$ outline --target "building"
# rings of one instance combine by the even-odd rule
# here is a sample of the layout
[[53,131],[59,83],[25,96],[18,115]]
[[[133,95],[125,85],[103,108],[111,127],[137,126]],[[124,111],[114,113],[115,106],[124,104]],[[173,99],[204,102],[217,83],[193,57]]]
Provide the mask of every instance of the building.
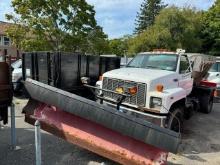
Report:
[[13,58],[11,59],[16,59],[20,58],[20,54],[19,50],[15,49],[17,48],[11,44],[11,39],[6,36],[6,32],[7,28],[8,28],[12,25],[11,23],[7,23],[7,22],[0,21],[0,56],[10,55]]

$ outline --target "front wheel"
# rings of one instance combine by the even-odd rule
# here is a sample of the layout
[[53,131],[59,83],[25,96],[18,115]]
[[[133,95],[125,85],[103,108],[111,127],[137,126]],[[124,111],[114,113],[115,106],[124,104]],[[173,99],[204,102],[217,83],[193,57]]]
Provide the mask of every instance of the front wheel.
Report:
[[169,129],[176,132],[182,132],[183,126],[183,113],[181,109],[182,108],[175,107],[177,108],[175,108],[172,110],[170,112],[169,116],[168,116],[166,124],[168,129]]

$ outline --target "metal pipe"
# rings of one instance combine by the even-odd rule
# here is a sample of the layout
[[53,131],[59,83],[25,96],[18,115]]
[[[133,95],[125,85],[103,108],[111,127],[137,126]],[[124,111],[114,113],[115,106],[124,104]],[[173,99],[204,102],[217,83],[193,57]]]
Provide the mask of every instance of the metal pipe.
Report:
[[131,95],[125,94],[121,94],[114,91],[108,90],[107,89],[103,89],[93,86],[86,84],[83,85],[86,87],[96,89],[101,91],[108,92],[119,95],[127,97],[131,97]]
[[[123,107],[123,106],[122,104],[122,108],[120,107],[122,110],[133,112],[137,114],[139,114],[147,117],[151,117],[159,119],[164,119],[168,116],[163,116],[155,115],[145,112],[137,111],[139,110],[134,110],[130,108]],[[108,102],[107,104],[113,106],[111,107],[116,107],[115,104],[111,103]]]
[[15,106],[13,102],[10,107],[11,117],[11,141],[12,149],[16,149],[16,135],[15,120]]
[[36,158],[36,165],[41,165],[41,139],[40,126],[40,122],[37,120],[36,119],[35,126],[35,144]]

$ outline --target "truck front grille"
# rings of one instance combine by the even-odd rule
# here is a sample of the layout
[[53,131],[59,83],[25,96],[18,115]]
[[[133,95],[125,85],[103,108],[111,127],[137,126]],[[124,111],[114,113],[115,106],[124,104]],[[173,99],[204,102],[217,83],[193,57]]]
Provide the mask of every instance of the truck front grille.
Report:
[[[136,95],[129,97],[126,98],[124,102],[129,104],[142,107],[145,106],[146,98],[146,93],[147,85],[143,83],[139,83],[130,81],[121,80],[117,79],[105,78],[103,80],[103,89],[105,89],[113,91],[118,87],[125,86],[136,86],[138,90]],[[120,95],[109,92],[103,92],[104,97],[112,99],[116,101]]]

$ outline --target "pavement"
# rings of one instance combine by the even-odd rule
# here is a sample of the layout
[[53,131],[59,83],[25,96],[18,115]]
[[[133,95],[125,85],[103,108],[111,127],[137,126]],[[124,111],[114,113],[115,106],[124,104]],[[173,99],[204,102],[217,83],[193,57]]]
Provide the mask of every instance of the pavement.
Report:
[[[220,103],[214,105],[213,112],[210,114],[204,114],[199,112],[195,112],[191,119],[184,122],[184,128],[182,136],[182,141],[180,145],[178,155],[169,154],[168,161],[168,165],[219,165],[220,163]],[[15,98],[14,102],[16,106],[16,124],[17,142],[17,146],[18,146],[16,150],[12,150],[10,144],[10,124],[0,128],[0,165],[30,165],[35,164],[35,154],[34,127],[24,122],[24,116],[21,112],[23,107],[27,102],[27,100],[23,98]],[[98,155],[78,147],[52,135],[46,132],[42,131],[42,164],[45,165],[100,165],[103,163],[106,165],[113,165],[117,163],[111,161]]]

